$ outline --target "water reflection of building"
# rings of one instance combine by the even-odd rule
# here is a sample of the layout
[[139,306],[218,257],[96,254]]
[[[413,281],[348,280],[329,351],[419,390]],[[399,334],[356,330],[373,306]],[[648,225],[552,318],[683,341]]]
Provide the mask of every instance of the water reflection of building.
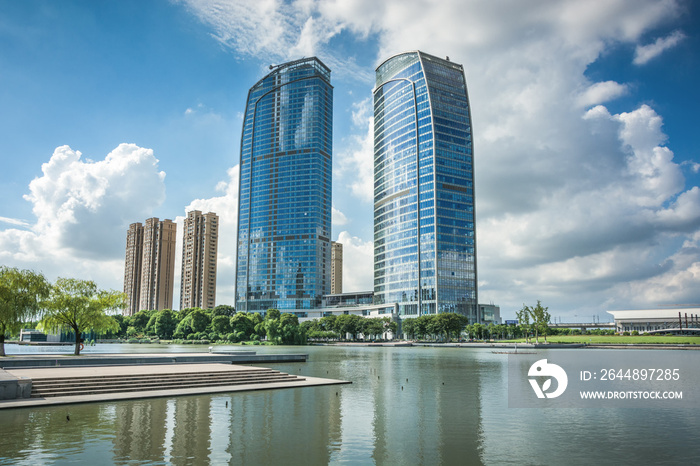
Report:
[[375,464],[476,464],[480,462],[475,453],[479,451],[481,412],[479,398],[480,371],[477,361],[469,354],[462,352],[440,353],[436,351],[422,352],[406,357],[406,350],[398,348],[374,353],[370,366],[376,368],[376,373],[370,374],[366,389],[371,390],[372,395],[364,395],[372,399],[375,409],[370,434],[376,439],[372,456]]
[[340,413],[341,396],[336,395],[337,387],[309,387],[301,389],[279,390],[141,400],[117,403],[108,421],[101,423],[114,431],[113,452],[115,461],[127,461],[184,464],[268,464],[277,462],[281,451],[298,463],[308,459],[307,464],[327,464],[330,459],[329,445],[339,445],[342,420]]
[[149,459],[156,461],[163,458],[165,451],[165,439],[167,419],[166,398],[156,398],[154,399],[123,402],[116,403],[113,417],[114,435],[114,442],[113,449],[116,459],[129,460],[133,458],[138,458],[142,460]]

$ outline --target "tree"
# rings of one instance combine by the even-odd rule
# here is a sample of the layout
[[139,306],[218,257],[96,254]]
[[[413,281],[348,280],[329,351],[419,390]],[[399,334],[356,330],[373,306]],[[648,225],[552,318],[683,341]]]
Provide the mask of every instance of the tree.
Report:
[[230,321],[230,317],[223,315],[217,315],[212,318],[211,326],[213,331],[221,335],[228,334],[231,330]]
[[281,314],[279,310],[275,309],[268,309],[265,314],[265,320],[277,320],[279,319]]
[[27,270],[23,270],[1,266],[0,271],[0,356],[5,356],[4,344],[6,333],[19,331],[23,322],[31,319],[39,310],[41,301],[47,297],[50,289],[50,285],[42,274]]
[[181,318],[181,319],[177,324],[174,334],[174,338],[181,339],[185,339],[192,333],[192,327],[191,325],[192,321],[191,316],[188,314]]
[[120,292],[99,290],[93,281],[63,278],[59,278],[51,289],[49,297],[45,307],[45,313],[40,323],[41,328],[52,330],[66,330],[75,332],[75,356],[80,354],[81,333],[90,330],[97,332],[116,331],[120,328],[117,321],[105,313],[105,311],[123,308],[125,303],[125,295]]
[[281,331],[280,320],[280,311],[276,309],[268,309],[266,312],[263,324],[266,332],[266,336],[269,341],[273,342],[277,342],[277,338]]
[[528,308],[525,304],[520,311],[516,311],[516,316],[520,325],[521,330],[525,335],[527,344],[529,343],[530,321],[531,316]]
[[362,317],[358,315],[350,314],[346,315],[338,315],[335,321],[335,330],[343,336],[347,334],[352,335],[352,340],[356,339],[356,335],[360,330],[360,326],[362,322]]
[[360,330],[362,334],[366,337],[372,337],[376,338],[378,335],[382,335],[384,331],[384,321],[380,318],[365,318],[361,323]]
[[473,327],[473,332],[477,339],[482,339],[485,328],[484,324],[478,323],[474,323],[472,327]]
[[398,323],[390,319],[389,317],[385,317],[381,319],[384,323],[384,332],[390,332],[392,336],[392,339],[396,337],[397,332],[398,328]]
[[244,337],[241,339],[249,339],[255,330],[255,324],[251,318],[249,318],[247,314],[239,311],[229,319],[230,327],[232,332],[241,334]]
[[303,328],[299,324],[298,317],[291,313],[281,313],[279,321],[279,325],[280,339],[283,344],[306,344],[306,333]]
[[216,316],[221,316],[232,317],[236,312],[234,307],[229,305],[217,305],[211,312],[212,318]]
[[405,338],[410,339],[414,339],[415,335],[415,319],[413,318],[402,319],[401,325],[403,334]]
[[200,333],[205,331],[211,322],[211,320],[208,314],[202,310],[197,308],[188,314],[187,318],[189,318],[192,331],[196,333]]
[[155,333],[159,338],[166,339],[171,339],[176,329],[178,323],[176,313],[171,310],[167,309],[160,311],[156,314],[154,328]]
[[147,329],[150,319],[157,311],[146,310],[142,310],[135,313],[131,318],[130,325],[134,327],[138,333],[145,333]]
[[548,307],[543,307],[541,303],[539,299],[535,307],[524,306],[522,310],[527,312],[533,320],[533,326],[535,330],[536,342],[537,344],[539,333],[542,333],[545,337],[545,343],[546,341],[546,336],[549,329],[549,325],[551,318],[551,316],[548,311]]
[[126,333],[129,327],[130,323],[130,318],[125,316],[121,314],[117,314],[112,316],[116,320],[120,327],[119,330],[116,331],[114,336],[118,338],[126,338]]

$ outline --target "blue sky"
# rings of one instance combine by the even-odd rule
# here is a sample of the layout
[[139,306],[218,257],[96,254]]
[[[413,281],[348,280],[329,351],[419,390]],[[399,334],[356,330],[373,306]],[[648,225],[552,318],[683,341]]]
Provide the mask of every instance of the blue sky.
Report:
[[180,220],[190,208],[217,212],[222,220],[217,303],[233,303],[238,160],[242,114],[248,89],[267,72],[268,65],[317,54],[331,69],[334,88],[334,237],[345,244],[345,291],[372,289],[372,174],[371,97],[375,65],[393,54],[418,49],[464,64],[471,101],[475,143],[479,301],[500,304],[504,317],[539,299],[563,320],[606,319],[605,310],[700,303],[700,162],[697,112],[700,38],[698,4],[682,0],[540,1],[299,0],[295,2],[199,0],[161,1],[0,1],[0,139],[4,150],[0,175],[0,263],[42,271],[51,279],[61,276],[95,279],[104,288],[122,289],[125,236],[128,224],[153,216]]

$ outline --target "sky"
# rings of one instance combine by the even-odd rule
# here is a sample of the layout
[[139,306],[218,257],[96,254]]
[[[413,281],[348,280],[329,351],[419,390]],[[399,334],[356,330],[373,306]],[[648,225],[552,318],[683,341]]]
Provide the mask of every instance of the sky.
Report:
[[[375,66],[395,54],[415,49],[445,57],[464,66],[473,119],[479,302],[500,304],[502,318],[513,318],[517,309],[541,301],[556,321],[611,321],[607,310],[700,305],[700,120],[694,106],[700,103],[700,5],[690,0],[249,0],[99,0],[0,0],[0,199],[0,264],[43,272],[51,281],[59,277],[90,279],[105,289],[122,290],[127,225],[153,217],[175,219],[181,225],[187,210],[215,211],[221,218],[216,304],[234,304],[235,243],[241,127],[248,89],[269,71],[269,65],[315,55],[331,68],[334,93],[333,239],[344,244],[344,292],[373,289],[373,190],[372,94]],[[174,301],[178,307],[181,257],[177,258]]]

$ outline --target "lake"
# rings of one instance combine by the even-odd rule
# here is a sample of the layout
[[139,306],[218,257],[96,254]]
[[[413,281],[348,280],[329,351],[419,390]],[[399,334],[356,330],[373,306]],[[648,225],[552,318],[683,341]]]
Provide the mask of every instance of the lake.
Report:
[[[0,410],[0,464],[247,464],[285,465],[350,464],[406,465],[423,464],[495,465],[672,464],[698,464],[700,459],[698,406],[669,409],[517,409],[508,407],[508,356],[485,349],[414,347],[254,347],[216,347],[223,349],[253,349],[260,353],[309,353],[309,362],[268,365],[288,373],[353,381],[345,385],[151,399],[23,409]],[[182,352],[207,351],[207,347],[151,345],[100,345],[86,348],[86,352]],[[6,345],[7,354],[57,350]],[[638,350],[641,357],[661,350]],[[59,351],[70,354],[71,346]]]

